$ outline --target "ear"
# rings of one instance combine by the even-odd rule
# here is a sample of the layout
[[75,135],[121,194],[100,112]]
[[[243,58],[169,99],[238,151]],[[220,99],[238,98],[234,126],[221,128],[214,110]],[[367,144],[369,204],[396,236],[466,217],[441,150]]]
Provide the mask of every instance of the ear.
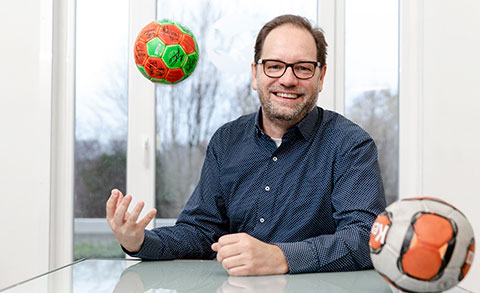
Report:
[[251,63],[252,79],[252,89],[256,91],[257,90],[256,73],[256,63],[254,62]]
[[323,85],[326,72],[327,66],[325,65],[321,68],[320,77],[318,91],[321,92],[323,88]]

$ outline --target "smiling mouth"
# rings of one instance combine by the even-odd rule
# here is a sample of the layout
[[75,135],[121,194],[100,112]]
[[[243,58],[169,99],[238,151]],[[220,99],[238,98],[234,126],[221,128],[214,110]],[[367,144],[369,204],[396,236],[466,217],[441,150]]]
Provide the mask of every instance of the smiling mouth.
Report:
[[281,98],[292,99],[297,99],[300,95],[301,94],[285,93],[277,92],[273,92],[274,95]]

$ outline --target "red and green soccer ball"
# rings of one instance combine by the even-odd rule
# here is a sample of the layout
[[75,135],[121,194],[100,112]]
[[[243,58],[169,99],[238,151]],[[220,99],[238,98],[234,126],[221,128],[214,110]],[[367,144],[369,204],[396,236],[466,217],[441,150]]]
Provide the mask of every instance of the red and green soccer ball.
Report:
[[197,64],[199,57],[197,42],[192,32],[184,26],[171,20],[158,20],[150,23],[143,28],[138,35],[134,45],[134,58],[137,67],[145,77],[153,82],[160,83],[173,84],[182,81],[192,74]]

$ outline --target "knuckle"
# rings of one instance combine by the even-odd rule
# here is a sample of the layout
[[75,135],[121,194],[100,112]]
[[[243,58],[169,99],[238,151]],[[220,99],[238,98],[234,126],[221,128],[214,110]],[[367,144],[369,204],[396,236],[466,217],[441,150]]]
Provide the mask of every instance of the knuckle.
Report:
[[224,261],[221,262],[223,268],[227,270],[231,269],[230,268],[228,264],[228,262]]

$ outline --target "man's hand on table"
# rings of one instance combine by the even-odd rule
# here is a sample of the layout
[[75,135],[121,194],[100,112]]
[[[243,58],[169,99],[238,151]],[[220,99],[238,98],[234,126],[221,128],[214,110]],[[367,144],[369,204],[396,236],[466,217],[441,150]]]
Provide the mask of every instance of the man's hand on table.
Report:
[[245,233],[232,234],[226,235],[219,238],[218,242],[212,244],[212,249],[217,252],[217,259],[228,272],[231,276],[263,275],[284,274],[289,271],[288,264],[282,251],[278,246],[263,242]]

